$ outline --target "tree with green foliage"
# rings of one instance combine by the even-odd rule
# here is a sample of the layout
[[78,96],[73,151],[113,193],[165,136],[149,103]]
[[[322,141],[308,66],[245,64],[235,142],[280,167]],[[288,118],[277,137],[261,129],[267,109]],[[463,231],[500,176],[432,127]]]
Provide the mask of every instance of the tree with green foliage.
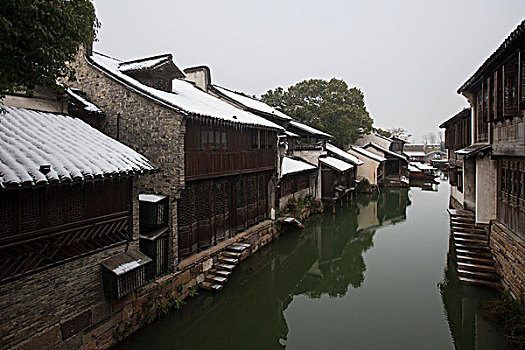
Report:
[[90,0],[3,0],[0,9],[0,98],[3,94],[18,91],[30,92],[36,85],[55,88],[58,77],[71,77],[74,72],[67,66],[67,62],[73,60],[81,44],[87,46],[91,45],[96,35],[99,23],[96,17],[94,7]]
[[262,100],[266,103],[277,108],[295,119],[332,135],[332,142],[339,146],[344,147],[354,142],[363,134],[371,131],[372,125],[372,119],[366,109],[363,92],[355,87],[349,88],[346,82],[339,79],[333,78],[328,81],[320,79],[311,79],[300,82],[286,90],[280,87],[268,91],[262,96]]

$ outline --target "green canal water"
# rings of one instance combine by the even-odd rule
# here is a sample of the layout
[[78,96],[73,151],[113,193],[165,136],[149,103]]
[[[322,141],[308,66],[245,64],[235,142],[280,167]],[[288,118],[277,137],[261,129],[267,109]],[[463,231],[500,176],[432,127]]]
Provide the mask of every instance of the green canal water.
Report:
[[499,327],[485,317],[483,302],[495,298],[495,293],[489,289],[459,285],[453,266],[454,252],[449,252],[448,183],[425,188],[413,187],[409,190],[387,190],[378,195],[362,195],[338,209],[336,215],[327,213],[310,218],[305,224],[305,229],[290,230],[277,241],[238,266],[221,292],[213,293],[203,291],[180,310],[176,310],[140,331],[118,348],[123,349],[390,349],[508,349]]

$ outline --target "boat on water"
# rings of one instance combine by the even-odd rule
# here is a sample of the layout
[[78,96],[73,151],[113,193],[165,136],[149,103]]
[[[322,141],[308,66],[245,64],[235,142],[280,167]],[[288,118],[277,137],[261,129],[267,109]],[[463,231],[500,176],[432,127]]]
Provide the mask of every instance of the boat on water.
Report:
[[425,163],[417,162],[410,162],[409,164],[410,180],[434,180],[438,176],[436,173],[437,169],[431,165]]

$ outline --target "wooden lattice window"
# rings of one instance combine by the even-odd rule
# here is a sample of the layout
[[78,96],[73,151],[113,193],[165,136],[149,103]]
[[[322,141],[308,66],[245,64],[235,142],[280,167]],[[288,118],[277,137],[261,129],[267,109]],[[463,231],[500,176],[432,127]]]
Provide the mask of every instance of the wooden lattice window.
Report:
[[247,197],[247,203],[250,204],[254,204],[255,202],[256,194],[255,181],[255,177],[253,176],[251,176],[247,178],[247,187],[246,191]]
[[16,219],[15,215],[16,203],[16,198],[14,194],[7,192],[9,193],[1,193],[0,196],[0,238],[14,234],[16,229]]
[[215,184],[215,213],[220,215],[224,214],[225,208],[225,200],[224,189],[225,185],[223,182],[219,182]]
[[241,208],[244,207],[244,183],[243,179],[239,179],[236,184],[236,206],[237,208]]
[[190,224],[190,208],[189,190],[184,188],[181,192],[181,196],[178,202],[177,207],[177,214],[178,226],[182,227],[189,226]]
[[197,223],[197,216],[196,214],[198,209],[198,205],[196,191],[195,187],[192,186],[190,189],[191,212],[191,221],[192,225]]
[[42,200],[43,190],[23,190],[20,198],[21,202],[21,226],[20,228],[21,232],[26,232],[36,230],[42,227]]
[[198,189],[198,217],[199,221],[205,220],[209,220],[210,199],[209,196],[209,189],[208,185],[203,185],[205,186],[200,186]]
[[57,187],[53,186],[48,189],[46,195],[46,202],[45,206],[46,210],[46,226],[55,226],[60,225],[66,222],[65,214],[68,212],[65,209],[66,204],[67,188],[65,187]]
[[263,202],[265,198],[266,189],[264,185],[264,176],[259,176],[258,179],[258,200],[259,202]]
[[513,62],[504,66],[504,89],[503,94],[504,104],[503,102],[504,110],[504,115],[517,112],[518,102],[518,76],[517,63]]

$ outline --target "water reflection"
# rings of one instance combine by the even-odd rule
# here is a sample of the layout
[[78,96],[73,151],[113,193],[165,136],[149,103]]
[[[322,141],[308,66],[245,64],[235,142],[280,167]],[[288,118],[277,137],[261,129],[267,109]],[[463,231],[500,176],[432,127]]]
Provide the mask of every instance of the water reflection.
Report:
[[[126,349],[241,349],[322,348],[326,347],[366,349],[392,348],[415,349],[442,349],[446,348],[469,349],[490,349],[478,345],[488,337],[492,337],[492,330],[484,331],[484,326],[491,326],[476,315],[478,296],[471,296],[471,290],[459,287],[453,270],[448,264],[445,270],[445,278],[438,291],[435,284],[442,279],[448,225],[445,212],[448,193],[424,191],[420,189],[384,191],[380,194],[361,196],[339,209],[335,216],[329,213],[313,217],[306,222],[306,229],[287,232],[278,241],[238,266],[223,290],[218,294],[203,292],[179,311],[175,311],[141,331],[119,348]],[[478,340],[472,341],[475,332]]]
[[249,261],[239,266],[222,292],[217,294],[203,292],[183,308],[156,322],[148,328],[140,332],[121,347],[130,349],[150,346],[154,342],[156,348],[206,349],[211,348],[256,348],[267,349],[284,347],[288,332],[288,326],[283,314],[295,295],[304,295],[310,298],[318,298],[324,294],[333,297],[342,297],[348,293],[348,288],[360,288],[364,282],[366,267],[362,254],[373,246],[373,238],[377,227],[406,220],[406,207],[411,204],[407,190],[384,192],[378,195],[366,195],[340,209],[337,215],[325,214],[309,219],[306,229],[290,232],[281,238],[278,243],[254,256]]

